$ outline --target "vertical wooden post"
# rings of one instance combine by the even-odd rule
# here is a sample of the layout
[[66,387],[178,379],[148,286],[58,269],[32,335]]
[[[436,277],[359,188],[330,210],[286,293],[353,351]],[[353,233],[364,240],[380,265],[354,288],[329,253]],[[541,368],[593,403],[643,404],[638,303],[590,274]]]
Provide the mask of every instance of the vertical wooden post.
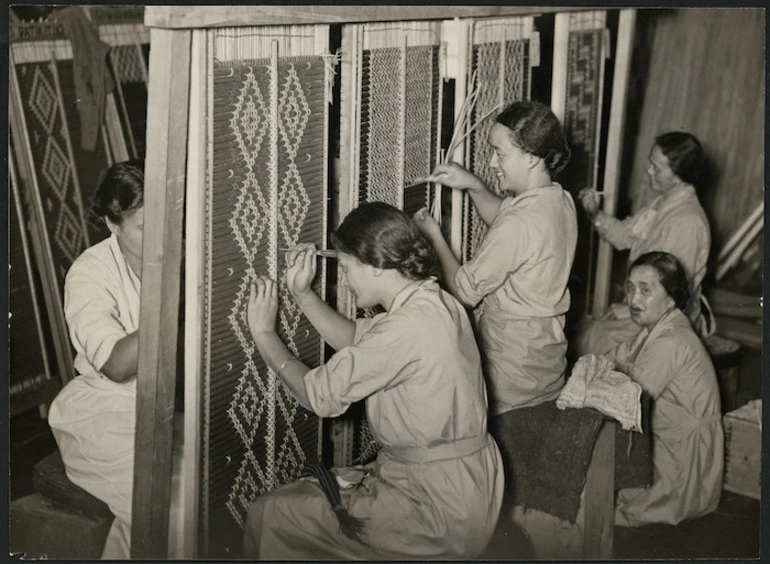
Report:
[[152,48],[148,101],[147,157],[145,167],[145,223],[140,311],[139,361],[137,379],[137,412],[132,519],[132,558],[167,558],[168,533],[171,485],[174,407],[176,376],[176,349],[178,326],[182,226],[186,169],[187,132],[191,34],[189,30],[172,31],[154,28],[150,31]]
[[[619,186],[626,104],[634,38],[636,9],[624,9],[620,13],[609,122],[603,191],[603,211],[611,215],[615,215],[617,204],[617,194]],[[596,264],[594,294],[591,313],[595,317],[601,316],[609,305],[612,261],[612,247],[602,239],[599,244]]]
[[[474,21],[465,19],[455,19],[442,24],[442,41],[447,43],[447,78],[455,78],[455,97],[454,116],[458,115],[466,96],[468,78],[467,73],[468,63],[472,49],[470,33]],[[450,247],[454,255],[458,260],[462,260],[463,200],[463,190],[452,190],[451,203],[450,230]],[[453,154],[447,155],[447,159],[463,165],[466,144],[463,140],[457,147]]]
[[[338,223],[342,221],[357,204],[357,192],[359,184],[360,128],[360,111],[361,73],[360,64],[363,30],[361,25],[350,24],[342,26],[342,46],[340,104],[340,147],[338,193]],[[354,428],[352,420],[343,418],[332,421],[332,438],[334,446],[333,460],[334,466],[343,466],[351,463]],[[337,311],[350,318],[355,317],[355,306],[353,297],[346,285],[337,283]],[[338,269],[338,281],[341,280]]]
[[184,524],[183,528],[182,553],[183,558],[197,558],[200,552],[198,528],[201,470],[201,432],[203,419],[202,406],[202,360],[206,341],[203,334],[204,300],[206,272],[205,257],[207,224],[210,220],[206,213],[208,204],[207,175],[211,174],[211,139],[213,95],[213,76],[208,62],[213,58],[213,32],[205,30],[194,30],[192,34],[190,95],[186,201],[185,304],[184,400],[183,504]]
[[614,469],[615,447],[615,422],[607,420],[603,422],[595,442],[586,478],[584,498],[585,509],[584,540],[583,556],[588,559],[607,559],[612,557],[614,525]]
[[560,13],[555,16],[554,33],[554,47],[552,67],[552,79],[551,110],[563,125],[566,112],[567,80],[567,75],[569,40],[569,25],[570,13]]

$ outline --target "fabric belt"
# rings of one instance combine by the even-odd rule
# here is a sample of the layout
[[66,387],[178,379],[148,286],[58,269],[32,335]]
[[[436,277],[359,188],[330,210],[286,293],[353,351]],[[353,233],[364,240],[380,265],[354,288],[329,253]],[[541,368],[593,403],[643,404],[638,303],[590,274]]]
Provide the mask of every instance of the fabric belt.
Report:
[[484,435],[460,440],[449,443],[443,443],[431,446],[396,447],[392,446],[387,446],[382,449],[393,456],[410,462],[421,463],[450,459],[459,458],[473,454],[488,445],[489,435]]

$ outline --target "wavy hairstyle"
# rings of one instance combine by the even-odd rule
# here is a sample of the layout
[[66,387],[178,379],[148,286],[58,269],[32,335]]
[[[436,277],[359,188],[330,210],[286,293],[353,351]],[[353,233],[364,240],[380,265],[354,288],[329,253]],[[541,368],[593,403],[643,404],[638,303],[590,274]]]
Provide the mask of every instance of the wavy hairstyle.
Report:
[[496,121],[510,130],[510,138],[512,143],[523,150],[542,159],[552,177],[558,175],[568,163],[571,153],[567,143],[563,129],[557,117],[548,107],[539,102],[526,100],[512,103],[508,106],[497,116]]
[[121,225],[123,220],[144,205],[143,197],[144,185],[144,162],[136,160],[118,163],[102,171],[97,182],[97,187],[90,199],[90,204],[86,216],[88,222],[97,227],[103,227],[107,218],[114,224]]
[[331,236],[331,241],[338,251],[351,255],[362,263],[382,269],[395,269],[404,276],[413,280],[421,280],[438,274],[438,263],[433,247],[409,217],[405,213],[390,205],[382,202],[373,202],[363,204],[350,212],[336,231]]
[[659,147],[668,160],[670,168],[681,180],[691,185],[698,191],[702,190],[708,175],[708,161],[700,142],[694,135],[684,132],[669,132],[659,135],[655,140],[655,145]]
[[653,251],[644,254],[638,257],[631,265],[628,270],[629,274],[635,267],[646,266],[651,266],[658,274],[660,282],[666,292],[674,301],[677,308],[686,312],[691,298],[690,286],[685,269],[674,255],[665,252]]

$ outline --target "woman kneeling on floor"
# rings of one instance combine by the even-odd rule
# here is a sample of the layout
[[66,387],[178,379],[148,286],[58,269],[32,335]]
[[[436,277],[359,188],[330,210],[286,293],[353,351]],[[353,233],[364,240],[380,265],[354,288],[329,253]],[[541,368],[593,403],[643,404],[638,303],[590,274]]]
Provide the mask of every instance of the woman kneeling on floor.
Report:
[[718,384],[711,360],[704,346],[684,313],[690,294],[687,277],[681,264],[671,253],[651,252],[638,257],[632,264],[626,282],[626,296],[632,319],[641,329],[634,338],[618,346],[606,355],[624,372],[640,385],[654,399],[650,419],[654,472],[654,482],[649,488],[630,488],[618,491],[614,524],[629,526],[657,523],[676,524],[684,520],[706,514],[716,509],[721,495],[724,442]]
[[[306,316],[337,353],[324,365],[312,370],[292,356],[275,331],[278,300],[276,282],[261,276],[253,287],[248,308],[249,327],[261,355],[299,402],[324,418],[340,415],[354,402],[365,399],[369,427],[383,447],[374,463],[363,467],[336,469],[330,474],[316,467],[318,482],[302,479],[259,497],[250,507],[245,530],[244,557],[267,559],[337,559],[470,558],[483,552],[496,524],[503,493],[503,473],[499,450],[487,431],[487,399],[479,354],[467,314],[461,304],[441,289],[433,276],[437,263],[430,245],[404,213],[384,203],[369,203],[352,211],[333,236],[343,279],[361,307],[383,306],[386,311],[372,318],[350,321],[321,300],[310,288],[317,269],[314,245],[302,245],[287,255],[287,286]],[[334,511],[325,496],[336,497],[336,473],[355,485],[341,489]]]

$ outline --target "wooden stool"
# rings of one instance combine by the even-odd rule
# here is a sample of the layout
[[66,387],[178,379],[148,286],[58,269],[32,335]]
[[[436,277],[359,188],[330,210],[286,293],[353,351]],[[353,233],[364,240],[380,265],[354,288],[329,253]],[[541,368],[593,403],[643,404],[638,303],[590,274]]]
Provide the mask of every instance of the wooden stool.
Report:
[[10,521],[10,551],[25,553],[27,558],[39,558],[58,559],[63,558],[86,559],[99,559],[102,553],[106,537],[114,518],[107,505],[70,481],[66,476],[63,463],[58,451],[38,462],[35,467],[32,483],[37,492],[11,502]]
[[742,347],[738,342],[715,335],[703,340],[714,366],[719,384],[722,412],[723,414],[736,409],[737,403],[738,383],[742,353]]

